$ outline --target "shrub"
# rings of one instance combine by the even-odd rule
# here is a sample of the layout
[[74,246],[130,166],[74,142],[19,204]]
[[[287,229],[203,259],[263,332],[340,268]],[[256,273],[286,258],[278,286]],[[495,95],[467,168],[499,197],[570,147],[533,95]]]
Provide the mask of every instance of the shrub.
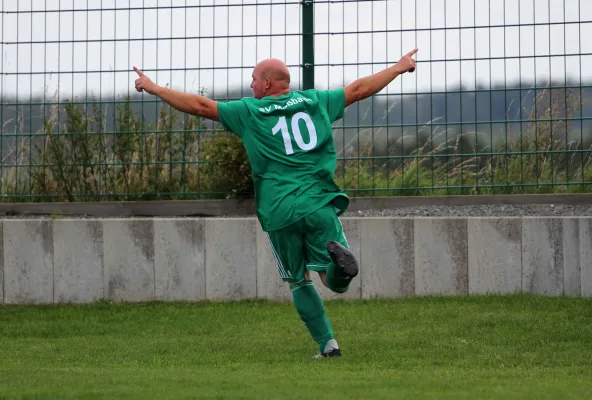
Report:
[[202,175],[201,188],[210,192],[210,197],[240,198],[246,198],[254,196],[254,186],[250,164],[247,154],[242,141],[238,136],[224,132],[216,132],[211,138],[202,142],[200,157],[202,161],[201,168]]

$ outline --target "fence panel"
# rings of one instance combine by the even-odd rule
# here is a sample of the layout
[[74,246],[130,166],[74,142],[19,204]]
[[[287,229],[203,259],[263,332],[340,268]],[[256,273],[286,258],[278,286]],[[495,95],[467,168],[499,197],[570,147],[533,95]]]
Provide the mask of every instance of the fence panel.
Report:
[[351,106],[333,128],[338,161],[334,179],[352,196],[572,192],[590,191],[592,114],[592,4],[579,0],[522,0],[518,1],[444,0],[310,1],[234,0],[22,1],[0,0],[0,43],[1,201],[83,201],[218,198],[252,196],[250,168],[240,141],[217,124],[176,111],[153,96],[134,91],[134,64],[160,85],[225,101],[252,95],[249,87],[253,66],[266,57],[284,59],[292,75],[292,88],[339,88],[394,64],[406,51],[419,47],[417,71],[399,77],[375,96]]

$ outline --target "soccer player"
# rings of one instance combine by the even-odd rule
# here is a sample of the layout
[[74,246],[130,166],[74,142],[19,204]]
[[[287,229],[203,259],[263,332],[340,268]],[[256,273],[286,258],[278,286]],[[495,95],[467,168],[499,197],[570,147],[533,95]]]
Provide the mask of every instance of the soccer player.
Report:
[[341,353],[321,299],[310,277],[310,271],[317,271],[324,286],[337,293],[347,292],[353,278],[358,275],[358,262],[350,250],[339,219],[349,206],[349,199],[333,180],[336,164],[336,153],[333,140],[332,123],[343,117],[345,108],[354,103],[376,94],[401,74],[415,71],[416,62],[412,57],[418,50],[414,49],[401,58],[396,64],[377,73],[357,80],[343,88],[332,90],[290,90],[290,72],[282,60],[268,59],[257,64],[252,73],[253,98],[245,98],[236,101],[218,102],[202,96],[175,91],[155,84],[137,68],[136,90],[155,95],[174,108],[183,112],[220,122],[224,128],[239,136],[242,140],[251,164],[255,190],[257,217],[269,241],[282,281],[289,283],[295,308],[319,348],[315,358],[340,357]]

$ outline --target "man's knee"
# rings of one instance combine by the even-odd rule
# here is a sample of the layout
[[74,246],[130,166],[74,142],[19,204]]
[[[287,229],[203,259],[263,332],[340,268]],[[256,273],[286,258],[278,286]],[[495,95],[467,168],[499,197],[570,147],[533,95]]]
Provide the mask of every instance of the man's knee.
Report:
[[348,288],[335,288],[330,286],[327,282],[327,275],[325,271],[319,271],[319,275],[320,279],[325,287],[326,287],[335,293],[342,294],[346,292],[347,292]]
[[[318,274],[321,281],[323,285],[335,293],[342,294],[348,291],[349,287],[350,286],[343,288],[335,288],[328,285],[327,282],[326,271],[318,271]],[[310,271],[307,271],[304,276],[305,276],[305,280],[309,281],[310,279]],[[298,283],[296,282],[289,282],[289,284],[290,288],[291,288]]]
[[327,272],[323,271],[324,272],[319,272],[319,275],[325,287],[329,289],[333,292],[338,294],[342,294],[346,293],[349,289],[349,283],[345,286],[336,286],[331,283],[331,279],[327,279]]
[[[307,270],[304,274],[304,280],[310,280],[310,272],[308,271]],[[290,287],[292,287],[300,282],[288,282]]]
[[326,278],[326,272],[324,271],[318,271],[319,277],[324,286],[327,287]]

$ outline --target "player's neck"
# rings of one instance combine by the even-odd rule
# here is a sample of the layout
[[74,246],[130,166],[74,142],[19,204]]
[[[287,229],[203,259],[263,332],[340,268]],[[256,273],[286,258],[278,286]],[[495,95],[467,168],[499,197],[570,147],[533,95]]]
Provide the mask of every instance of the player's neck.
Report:
[[267,97],[278,97],[289,93],[291,89],[287,88],[274,93],[268,94]]

